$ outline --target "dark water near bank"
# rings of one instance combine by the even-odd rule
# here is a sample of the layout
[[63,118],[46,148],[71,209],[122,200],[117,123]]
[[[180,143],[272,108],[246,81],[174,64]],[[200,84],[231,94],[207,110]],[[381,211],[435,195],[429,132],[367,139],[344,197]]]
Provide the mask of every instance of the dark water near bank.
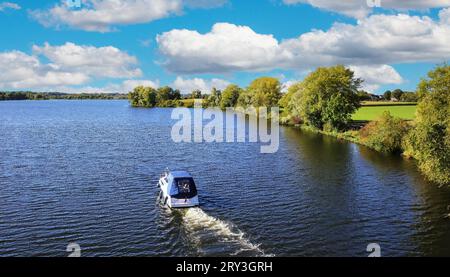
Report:
[[[82,247],[82,256],[165,256],[232,255],[319,256],[367,256],[366,247],[369,243],[380,243],[382,256],[450,256],[450,219],[446,217],[450,203],[450,190],[427,183],[418,173],[414,164],[399,157],[382,155],[362,147],[328,137],[307,133],[291,128],[280,128],[280,150],[275,154],[260,154],[259,144],[175,144],[170,137],[171,126],[170,109],[133,109],[124,101],[26,101],[22,102],[0,102],[0,256],[67,256],[66,246],[74,241]],[[166,168],[189,170],[197,180],[202,204],[200,209],[173,211],[160,207],[156,201],[157,191],[156,183],[160,173]]]

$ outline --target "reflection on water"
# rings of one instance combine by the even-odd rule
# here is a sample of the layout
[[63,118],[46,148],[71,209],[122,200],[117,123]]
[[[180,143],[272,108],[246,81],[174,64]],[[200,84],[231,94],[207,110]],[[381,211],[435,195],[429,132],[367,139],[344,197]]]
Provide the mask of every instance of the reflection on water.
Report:
[[[426,182],[418,172],[414,163],[397,156],[383,155],[363,147],[329,137],[305,132],[292,128],[280,128],[280,150],[274,154],[261,154],[259,144],[229,143],[196,144],[192,143],[173,143],[170,138],[171,125],[170,109],[133,109],[124,101],[25,101],[21,102],[0,102],[0,256],[66,256],[67,243],[74,242],[80,244],[83,256],[253,256],[271,255],[280,256],[367,256],[366,247],[369,243],[380,243],[383,256],[423,256],[450,255],[450,219],[444,216],[449,213],[450,190]],[[161,207],[156,201],[158,175],[166,168],[188,170],[194,175],[200,194],[201,208],[174,211]]]

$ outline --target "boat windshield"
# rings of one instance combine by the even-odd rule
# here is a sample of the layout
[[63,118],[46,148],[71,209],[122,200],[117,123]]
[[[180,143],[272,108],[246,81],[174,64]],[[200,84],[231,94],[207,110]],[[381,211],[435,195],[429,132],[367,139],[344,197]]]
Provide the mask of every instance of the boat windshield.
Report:
[[193,179],[191,178],[175,178],[174,183],[178,193],[176,195],[172,195],[172,197],[180,199],[196,197],[197,193],[196,187]]

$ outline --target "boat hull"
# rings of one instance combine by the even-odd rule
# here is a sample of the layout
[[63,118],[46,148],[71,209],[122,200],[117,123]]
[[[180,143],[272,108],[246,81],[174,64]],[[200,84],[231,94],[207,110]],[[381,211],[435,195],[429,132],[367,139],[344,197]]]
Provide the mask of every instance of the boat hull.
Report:
[[170,199],[167,204],[171,208],[187,208],[199,206],[199,203],[198,196],[195,196],[195,197],[188,199],[182,199],[170,198]]

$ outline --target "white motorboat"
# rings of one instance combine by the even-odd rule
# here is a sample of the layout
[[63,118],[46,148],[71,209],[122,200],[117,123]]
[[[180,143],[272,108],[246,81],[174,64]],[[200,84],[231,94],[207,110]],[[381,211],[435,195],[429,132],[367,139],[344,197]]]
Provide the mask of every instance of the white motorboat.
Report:
[[185,171],[171,171],[167,170],[160,177],[158,185],[161,190],[160,194],[160,198],[163,204],[171,208],[185,208],[199,206],[199,202],[197,190],[194,180],[191,174]]

